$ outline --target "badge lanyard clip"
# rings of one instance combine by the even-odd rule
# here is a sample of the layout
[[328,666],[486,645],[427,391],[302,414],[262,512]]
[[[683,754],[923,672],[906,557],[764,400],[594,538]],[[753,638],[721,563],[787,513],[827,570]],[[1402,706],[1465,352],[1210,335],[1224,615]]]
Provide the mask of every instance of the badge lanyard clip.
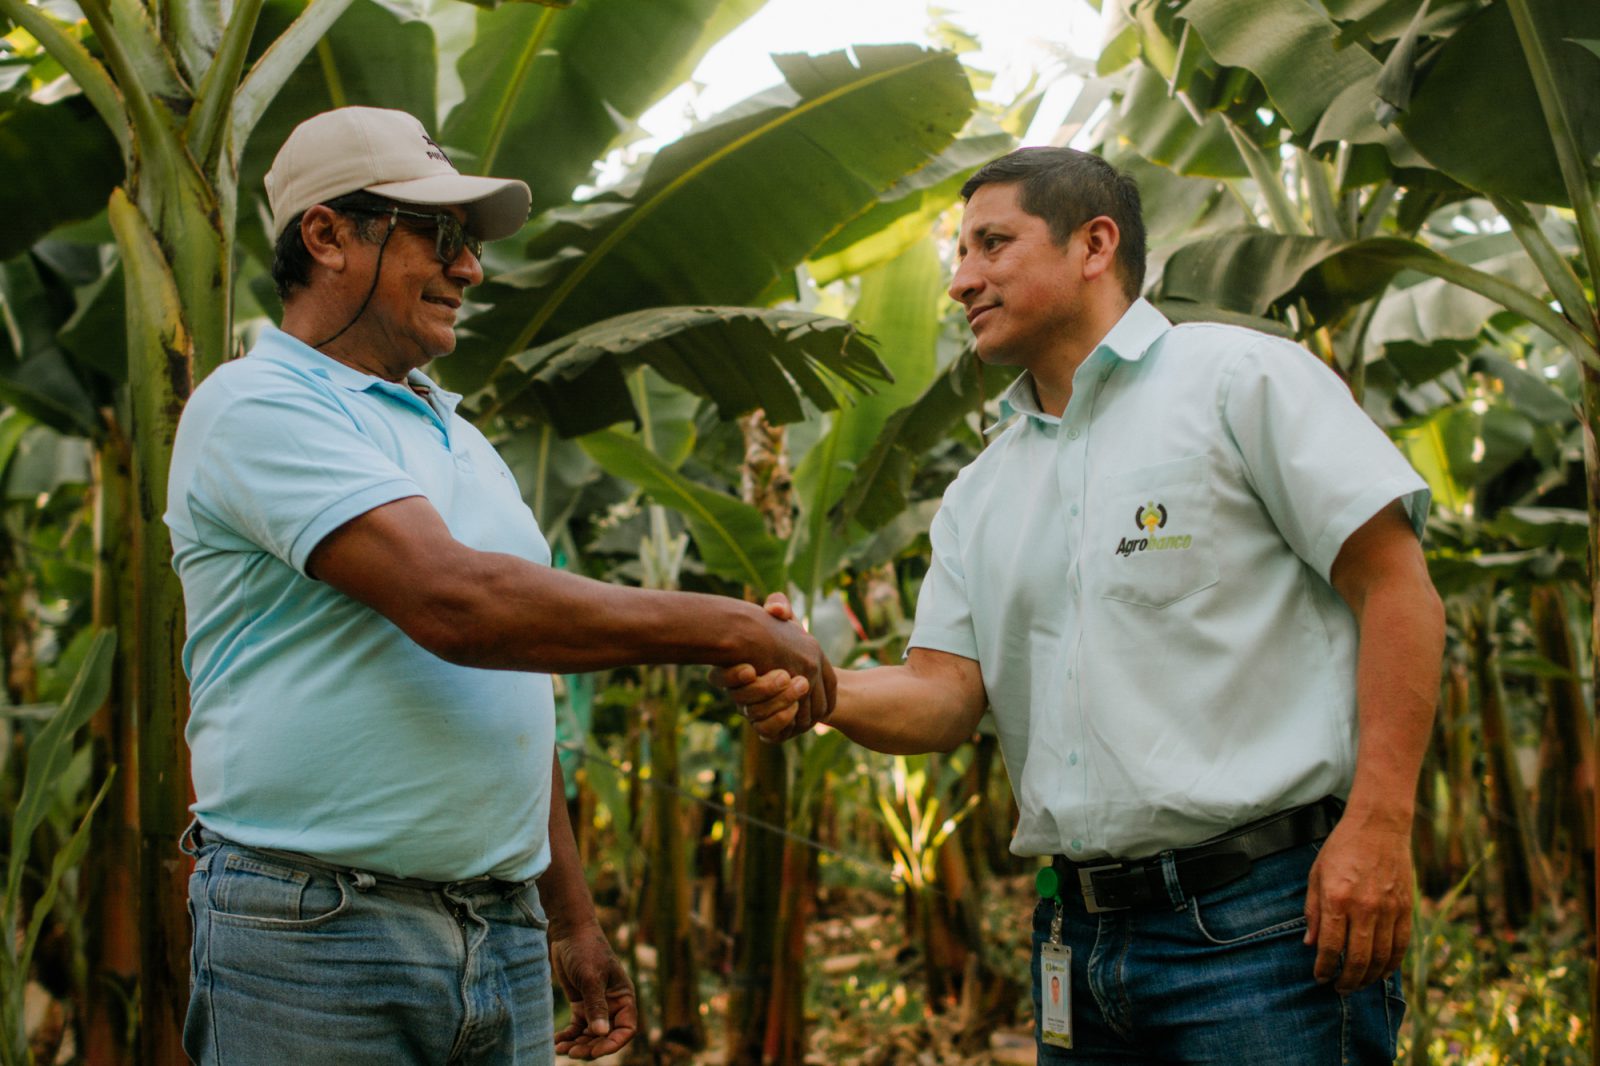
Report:
[[1062,938],[1064,907],[1060,892],[1060,878],[1053,866],[1040,868],[1036,876],[1036,886],[1042,901],[1049,900],[1053,905],[1049,939],[1040,949],[1040,1039],[1044,1044],[1064,1048],[1072,1048],[1071,999],[1071,949],[1064,944]]

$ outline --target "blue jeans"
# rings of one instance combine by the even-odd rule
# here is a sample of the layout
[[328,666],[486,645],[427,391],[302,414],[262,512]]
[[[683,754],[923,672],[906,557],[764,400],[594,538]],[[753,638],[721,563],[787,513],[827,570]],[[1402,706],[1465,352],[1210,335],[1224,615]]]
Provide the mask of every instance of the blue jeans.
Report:
[[[1245,878],[1194,897],[1184,897],[1167,866],[1172,906],[1088,913],[1076,885],[1063,885],[1063,942],[1072,948],[1073,1050],[1039,1044],[1039,1063],[1216,1063],[1234,1066],[1306,1066],[1393,1063],[1404,1006],[1398,974],[1346,996],[1312,978],[1316,950],[1303,944],[1305,892],[1318,844],[1308,844],[1257,861]],[[1047,942],[1055,903],[1040,901],[1033,918],[1032,990],[1037,1041],[1040,1003],[1040,945]]]
[[230,1066],[393,1066],[397,1064],[474,1064],[478,1066],[548,1066],[554,1059],[551,984],[545,918],[535,887],[487,881],[456,882],[429,888],[423,883],[400,882],[245,848],[205,834],[190,881],[189,906],[194,935],[191,959],[192,992],[184,1033],[184,1047],[194,1063]]

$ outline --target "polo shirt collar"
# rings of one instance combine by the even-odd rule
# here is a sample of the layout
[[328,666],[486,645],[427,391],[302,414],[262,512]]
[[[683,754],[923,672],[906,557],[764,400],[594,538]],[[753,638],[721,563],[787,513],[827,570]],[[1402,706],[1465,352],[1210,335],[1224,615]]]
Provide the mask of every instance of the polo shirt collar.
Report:
[[[382,391],[401,396],[422,399],[410,388],[358,370],[328,356],[278,328],[270,325],[263,330],[251,355],[264,355],[279,362],[305,370],[351,392]],[[444,389],[419,370],[413,369],[408,376],[408,381],[427,389],[435,404],[447,412],[454,412],[463,396]]]
[[[1142,297],[1134,301],[1091,353],[1086,363],[1095,359],[1102,351],[1125,362],[1138,362],[1172,325],[1159,310]],[[1013,414],[1020,414],[1052,425],[1061,420],[1044,412],[1039,406],[1031,372],[1025,371],[1000,396],[1001,418],[992,429],[996,429],[1007,422]]]

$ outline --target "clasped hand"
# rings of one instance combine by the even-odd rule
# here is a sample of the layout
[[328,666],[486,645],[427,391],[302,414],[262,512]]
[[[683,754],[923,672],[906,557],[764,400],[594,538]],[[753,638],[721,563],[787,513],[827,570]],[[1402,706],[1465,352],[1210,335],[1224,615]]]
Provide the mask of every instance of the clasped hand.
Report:
[[749,662],[725,668],[713,668],[710,673],[712,683],[724,688],[763,741],[778,743],[801,734],[827,719],[833,710],[836,696],[835,673],[813,638],[796,623],[790,603],[782,593],[773,593],[763,606],[770,617],[781,623],[780,639],[795,639],[797,634],[814,650],[817,666],[813,669],[792,670],[778,666],[763,673]]

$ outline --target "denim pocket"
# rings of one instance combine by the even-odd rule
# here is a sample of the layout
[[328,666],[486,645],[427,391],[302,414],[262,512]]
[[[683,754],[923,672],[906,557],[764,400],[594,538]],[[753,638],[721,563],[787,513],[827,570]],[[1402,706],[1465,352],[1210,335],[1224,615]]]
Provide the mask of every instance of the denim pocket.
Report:
[[520,914],[530,927],[543,930],[548,928],[549,922],[536,886],[530,885],[525,889],[519,892],[511,898]]
[[327,922],[349,907],[348,891],[342,879],[331,873],[313,873],[239,852],[228,853],[219,870],[213,868],[208,902],[213,919],[233,924],[275,928],[304,928]]
[[1274,876],[1277,872],[1262,867],[1282,865],[1293,853],[1258,862],[1252,874],[1201,898],[1191,898],[1189,909],[1198,932],[1209,942],[1220,945],[1235,944],[1268,937],[1303,934],[1306,927],[1305,906],[1305,881],[1295,877]]
[[1386,1012],[1388,1045],[1391,1061],[1398,1052],[1398,1036],[1407,1008],[1400,971],[1396,971],[1383,981],[1384,1003]]

